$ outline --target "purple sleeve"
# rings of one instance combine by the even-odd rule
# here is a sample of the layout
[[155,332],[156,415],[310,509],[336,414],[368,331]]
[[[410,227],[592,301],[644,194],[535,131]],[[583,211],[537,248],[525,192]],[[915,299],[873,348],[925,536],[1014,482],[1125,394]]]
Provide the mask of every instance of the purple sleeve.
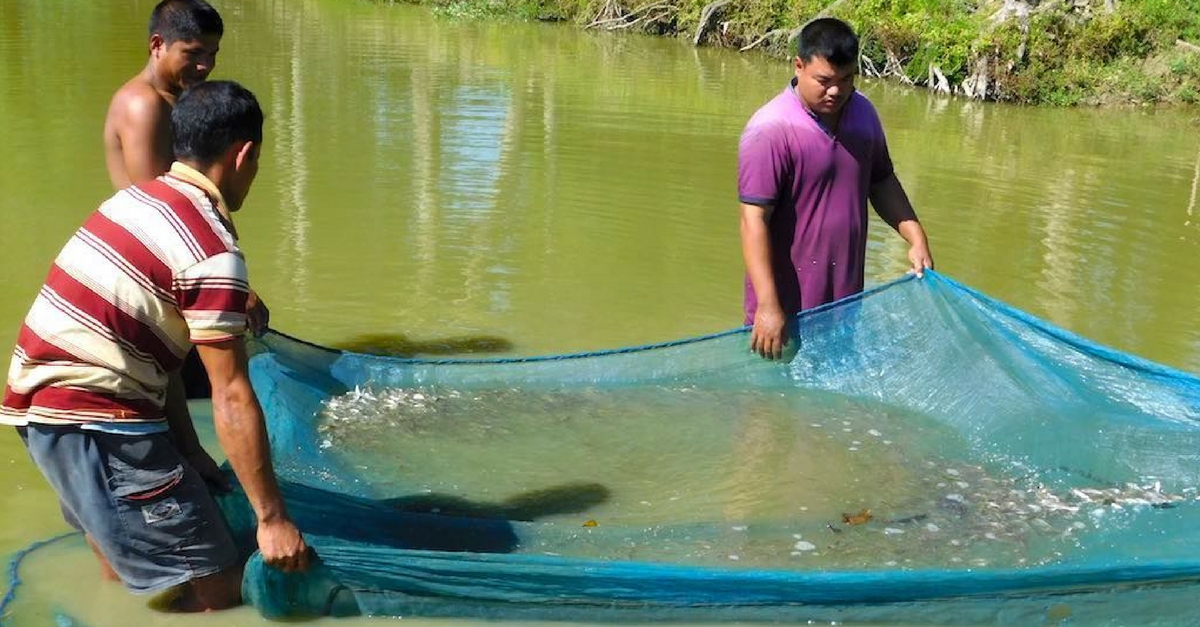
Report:
[[876,114],[874,118],[874,148],[872,159],[871,184],[874,185],[884,181],[894,174],[894,167],[890,155],[881,122]]
[[783,147],[777,126],[768,124],[748,127],[744,132],[739,143],[738,158],[738,192],[740,202],[751,205],[766,206],[772,205],[778,200],[780,187],[785,178],[785,170],[787,162],[787,154]]

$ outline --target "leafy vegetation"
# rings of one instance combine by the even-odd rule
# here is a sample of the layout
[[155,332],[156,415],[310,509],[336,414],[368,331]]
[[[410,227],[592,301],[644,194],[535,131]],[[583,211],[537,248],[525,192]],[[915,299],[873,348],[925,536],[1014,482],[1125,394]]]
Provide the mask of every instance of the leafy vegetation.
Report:
[[918,85],[939,86],[970,97],[1048,105],[1200,103],[1200,0],[731,0],[718,8],[713,19],[702,22],[709,0],[405,0],[431,7],[437,14],[456,19],[571,20],[584,27],[630,30],[692,38],[702,29],[702,43],[780,56],[792,54],[797,27],[820,14],[838,17],[854,25],[863,40],[862,71]]

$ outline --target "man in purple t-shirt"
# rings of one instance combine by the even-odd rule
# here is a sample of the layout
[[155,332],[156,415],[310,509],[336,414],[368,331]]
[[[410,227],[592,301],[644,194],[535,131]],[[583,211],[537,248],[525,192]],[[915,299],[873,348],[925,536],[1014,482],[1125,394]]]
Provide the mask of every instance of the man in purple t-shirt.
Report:
[[880,120],[872,104],[854,88],[859,50],[858,38],[847,24],[831,17],[812,21],[801,30],[795,61],[795,76],[786,90],[758,110],[747,123],[739,144],[738,175],[743,256],[746,267],[745,324],[752,324],[751,349],[766,358],[780,358],[788,341],[787,322],[798,312],[863,291],[867,225],[867,203],[910,244],[908,257],[917,276],[933,265],[925,233],[893,169]]

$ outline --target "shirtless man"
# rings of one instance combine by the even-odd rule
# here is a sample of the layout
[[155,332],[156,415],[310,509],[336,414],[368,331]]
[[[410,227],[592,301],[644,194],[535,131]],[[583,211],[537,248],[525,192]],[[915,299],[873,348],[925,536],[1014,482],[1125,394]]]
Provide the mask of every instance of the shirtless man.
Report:
[[149,24],[149,58],[145,68],[116,91],[110,103],[104,129],[105,156],[110,179],[115,189],[120,190],[132,184],[150,180],[166,172],[173,161],[170,113],[180,94],[187,88],[204,81],[213,70],[223,31],[223,23],[217,11],[204,0],[163,0],[153,10]]
[[[144,69],[128,81],[114,94],[107,113],[104,130],[106,163],[111,182],[116,190],[151,180],[167,172],[174,159],[172,146],[171,111],[184,90],[205,81],[214,68],[223,32],[223,22],[217,10],[204,0],[162,0],[153,9],[149,23],[149,58]],[[270,312],[252,289],[248,303],[249,326],[256,335],[267,327]],[[192,380],[191,371],[199,363],[193,354],[185,368],[185,378]],[[224,216],[226,223],[233,225],[228,216]],[[204,381],[206,377],[198,376],[195,380]]]

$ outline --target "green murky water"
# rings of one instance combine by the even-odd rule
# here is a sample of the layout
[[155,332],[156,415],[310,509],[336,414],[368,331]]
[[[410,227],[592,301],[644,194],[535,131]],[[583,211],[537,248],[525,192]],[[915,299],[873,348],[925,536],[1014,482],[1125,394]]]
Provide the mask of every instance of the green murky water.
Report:
[[[238,79],[257,93],[268,115],[266,149],[258,181],[238,221],[255,286],[271,307],[276,328],[318,343],[372,345],[407,354],[567,352],[666,340],[729,328],[740,322],[741,265],[736,226],[734,166],[737,135],[749,114],[783,87],[789,70],[783,62],[642,37],[580,32],[568,26],[439,22],[423,10],[347,0],[218,2],[228,28],[214,77]],[[946,100],[880,83],[861,85],[881,111],[895,162],[931,237],[939,269],[1011,304],[1106,344],[1193,372],[1200,371],[1200,198],[1200,134],[1195,112],[1038,110]],[[25,310],[64,239],[109,192],[99,133],[110,92],[144,64],[145,19],[154,3],[11,0],[0,4],[0,264],[0,345],[10,346]],[[19,624],[44,624],[57,607],[94,625],[253,624],[261,620],[249,610],[183,620],[155,616],[117,586],[91,585],[92,558],[76,545],[30,563],[18,611]],[[0,554],[64,528],[51,495],[10,433],[0,437],[0,457],[9,489],[0,495]],[[883,282],[904,271],[904,244],[876,221],[869,249],[868,282]],[[1143,619],[1170,614],[1170,604],[1156,598],[1125,603]]]

